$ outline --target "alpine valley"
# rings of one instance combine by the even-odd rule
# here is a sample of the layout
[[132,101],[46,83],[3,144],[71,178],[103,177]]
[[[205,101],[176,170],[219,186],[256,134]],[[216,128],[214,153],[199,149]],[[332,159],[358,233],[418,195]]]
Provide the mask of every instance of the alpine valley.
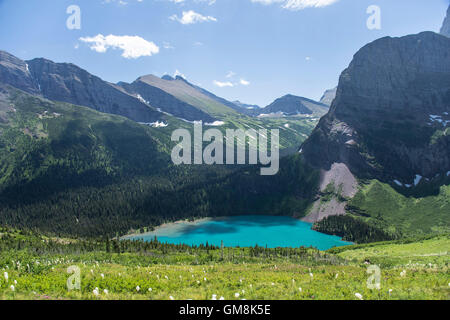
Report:
[[[57,63],[41,58],[25,61],[4,51],[0,54],[0,267],[19,283],[11,293],[9,280],[0,283],[0,298],[40,299],[48,294],[52,298],[90,299],[94,298],[117,299],[210,299],[229,298],[268,299],[355,299],[355,289],[367,299],[448,299],[448,251],[450,240],[450,54],[449,20],[447,16],[441,33],[427,32],[399,37],[385,37],[367,44],[356,53],[348,67],[341,74],[337,88],[325,91],[321,102],[290,94],[282,96],[265,107],[226,100],[190,82],[184,77],[144,75],[132,82],[109,83],[73,64]],[[334,236],[350,245],[323,251],[312,248],[219,247],[214,245],[163,244],[154,239],[146,241],[132,241],[125,237],[146,234],[167,223],[251,215],[256,216],[285,216],[309,223],[314,231]],[[280,171],[275,176],[261,176],[259,165],[174,165],[171,159],[173,130],[183,128],[192,132],[200,120],[205,127],[219,129],[224,135],[227,129],[280,129]],[[65,292],[65,271],[70,264],[83,264],[83,289],[78,292]],[[369,262],[383,267],[383,291],[366,289],[366,266]],[[414,279],[404,277],[403,271],[414,275]]]
[[[329,111],[326,105],[302,97],[284,96],[265,108],[243,110],[243,105],[227,101],[190,83],[184,78],[144,76],[131,83],[110,84],[71,64],[59,64],[43,59],[23,61],[5,52],[0,53],[0,90],[1,224],[20,228],[29,228],[60,235],[109,236],[180,219],[249,214],[290,215],[314,223],[317,230],[343,236],[345,240],[360,242],[394,239],[405,236],[449,231],[450,134],[450,39],[442,35],[426,32],[420,34],[397,38],[384,38],[367,45],[357,53],[349,67],[342,73],[336,95]],[[256,166],[173,166],[169,155],[175,144],[170,138],[175,127],[192,130],[195,120],[224,131],[228,128],[276,128],[280,130],[282,155],[279,174],[273,177],[258,176]]]

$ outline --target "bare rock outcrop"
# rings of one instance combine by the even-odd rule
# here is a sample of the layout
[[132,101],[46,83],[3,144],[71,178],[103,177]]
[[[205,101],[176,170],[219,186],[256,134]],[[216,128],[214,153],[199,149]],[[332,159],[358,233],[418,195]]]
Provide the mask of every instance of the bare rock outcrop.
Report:
[[450,168],[450,39],[431,31],[399,38],[382,38],[362,48],[355,56],[349,67],[341,75],[336,97],[328,114],[321,121],[310,137],[301,148],[308,163],[328,172],[334,163],[345,163],[354,175],[361,178],[374,178],[391,182],[395,179],[412,184],[416,174],[430,178],[438,174],[445,174]]

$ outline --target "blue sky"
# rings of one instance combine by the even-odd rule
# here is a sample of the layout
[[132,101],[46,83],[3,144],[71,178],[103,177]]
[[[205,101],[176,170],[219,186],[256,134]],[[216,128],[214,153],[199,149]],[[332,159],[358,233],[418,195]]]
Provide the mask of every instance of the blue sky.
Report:
[[[44,57],[57,62],[71,62],[110,82],[126,81],[130,82],[145,74],[174,74],[177,70],[189,80],[225,98],[263,106],[288,93],[319,99],[324,91],[337,85],[339,75],[348,65],[354,53],[365,44],[384,36],[400,36],[428,30],[439,31],[448,6],[449,0],[160,0],[0,0],[0,48],[24,59]],[[369,30],[365,24],[369,16],[366,12],[369,5],[377,5],[381,10],[381,30]],[[81,30],[69,30],[65,23],[70,15],[65,12],[70,5],[77,5],[81,10]]]

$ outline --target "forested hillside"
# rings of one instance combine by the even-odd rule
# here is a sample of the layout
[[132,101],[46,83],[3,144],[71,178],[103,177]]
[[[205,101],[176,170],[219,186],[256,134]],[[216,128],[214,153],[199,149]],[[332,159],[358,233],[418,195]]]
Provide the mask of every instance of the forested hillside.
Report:
[[60,235],[72,235],[95,236],[106,234],[111,235],[182,218],[245,214],[249,212],[260,214],[296,214],[305,210],[313,193],[315,182],[315,174],[302,165],[298,156],[291,156],[282,161],[281,173],[274,177],[260,177],[258,167],[226,166],[174,166],[170,159],[171,145],[169,132],[178,126],[192,129],[191,124],[180,121],[165,128],[156,128],[141,125],[121,117],[99,113],[87,108],[47,100],[29,95],[10,87],[2,87],[0,136],[1,152],[0,224],[24,228],[30,228]]

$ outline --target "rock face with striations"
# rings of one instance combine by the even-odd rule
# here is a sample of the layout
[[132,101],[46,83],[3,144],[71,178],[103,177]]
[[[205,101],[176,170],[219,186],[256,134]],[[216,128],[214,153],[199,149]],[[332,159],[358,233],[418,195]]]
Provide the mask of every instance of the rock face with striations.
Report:
[[306,159],[311,165],[327,170],[335,163],[345,163],[352,173],[360,177],[372,177],[391,182],[396,179],[405,183],[413,183],[414,176],[418,174],[424,177],[433,177],[437,174],[445,174],[450,168],[450,39],[431,31],[399,38],[386,37],[375,41],[362,48],[355,56],[349,67],[341,75],[336,97],[328,114],[321,121],[310,137],[304,144],[301,151]]
[[56,101],[60,101],[78,105],[86,106],[101,112],[125,116],[130,119],[139,122],[153,122],[161,118],[162,114],[158,112],[153,108],[127,93],[120,87],[105,81],[72,64],[62,63],[57,63],[41,58],[32,60],[27,62],[32,76],[40,91],[45,98]]
[[163,115],[151,106],[126,92],[120,87],[105,81],[72,64],[62,63],[57,63],[44,59],[36,59],[29,61],[23,61],[8,53],[0,51],[0,83],[9,85],[34,95],[39,95],[51,100],[69,103],[88,107],[101,112],[124,116],[138,122],[153,122],[159,120]]
[[30,93],[37,94],[39,90],[36,87],[30,74],[28,66],[25,62],[6,52],[0,50],[0,82],[5,83],[22,90]]
[[332,106],[331,105],[335,98],[336,97],[337,87],[335,87],[335,88],[327,90],[325,92],[320,101],[323,105],[324,104],[328,106]]
[[[208,114],[200,110],[189,104],[178,99],[172,95],[157,87],[150,84],[147,80],[150,78],[158,78],[151,75],[141,77],[131,84],[123,83],[124,82],[118,84],[127,91],[127,92],[137,96],[161,111],[165,112],[177,117],[190,121],[203,121],[209,123],[216,121],[217,120]],[[176,80],[166,75],[160,81],[172,81]]]
[[449,37],[450,37],[450,4],[447,11],[447,14],[442,26],[441,30],[440,31],[441,34],[446,36]]

